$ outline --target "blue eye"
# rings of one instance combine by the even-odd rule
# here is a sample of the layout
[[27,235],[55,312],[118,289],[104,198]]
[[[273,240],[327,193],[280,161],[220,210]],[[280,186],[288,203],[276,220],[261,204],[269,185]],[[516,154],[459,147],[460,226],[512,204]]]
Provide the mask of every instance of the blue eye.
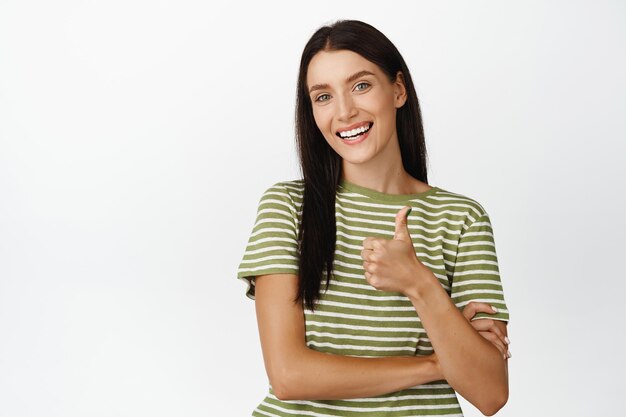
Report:
[[318,96],[315,101],[320,102],[326,101],[330,98],[329,94],[323,94],[319,96]]
[[[355,89],[361,91],[365,89],[370,86],[369,83],[365,82],[361,82],[355,86]],[[361,89],[360,86],[363,86]]]

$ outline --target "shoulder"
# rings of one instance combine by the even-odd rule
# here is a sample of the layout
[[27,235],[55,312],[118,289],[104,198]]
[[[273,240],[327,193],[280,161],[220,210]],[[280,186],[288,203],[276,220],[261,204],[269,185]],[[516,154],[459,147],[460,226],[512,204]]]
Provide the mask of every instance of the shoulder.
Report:
[[278,182],[273,186],[277,187],[282,188],[285,192],[289,194],[290,197],[299,200],[301,200],[304,193],[304,179],[296,179],[294,180],[290,180]]
[[465,229],[474,223],[482,219],[488,218],[488,214],[483,204],[480,203],[477,199],[466,194],[452,191],[438,187],[438,192],[431,197],[434,198],[454,216],[458,220],[462,221],[463,229]]
[[290,202],[294,207],[300,205],[304,194],[304,180],[300,179],[291,180],[276,182],[266,188],[262,196],[262,200],[273,198]]
[[263,210],[270,213],[288,216],[297,224],[301,211],[304,189],[304,180],[289,180],[277,182],[267,186],[260,199],[259,204],[259,211]]

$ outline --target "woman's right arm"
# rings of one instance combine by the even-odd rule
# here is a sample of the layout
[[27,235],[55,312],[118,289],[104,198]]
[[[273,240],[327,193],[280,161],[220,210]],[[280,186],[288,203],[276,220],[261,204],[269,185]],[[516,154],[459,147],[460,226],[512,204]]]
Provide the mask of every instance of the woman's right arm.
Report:
[[255,305],[260,339],[266,371],[275,394],[280,400],[324,400],[369,397],[393,392],[429,382],[444,379],[435,356],[401,356],[374,358],[363,358],[330,354],[313,350],[306,346],[304,314],[301,304],[291,301],[296,298],[298,287],[298,276],[293,274],[273,274],[256,276],[255,287]]

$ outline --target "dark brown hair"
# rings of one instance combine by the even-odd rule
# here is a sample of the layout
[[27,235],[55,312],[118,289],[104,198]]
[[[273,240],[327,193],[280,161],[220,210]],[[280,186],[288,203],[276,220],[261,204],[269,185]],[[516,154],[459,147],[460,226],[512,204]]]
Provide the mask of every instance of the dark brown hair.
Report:
[[333,267],[336,238],[335,209],[335,193],[342,175],[341,157],[330,147],[315,123],[311,101],[307,89],[307,73],[310,61],[320,51],[348,50],[356,53],[378,66],[388,77],[391,82],[395,81],[398,71],[402,74],[407,94],[407,101],[396,113],[396,127],[404,169],[413,177],[427,183],[426,152],[421,114],[417,96],[408,67],[398,50],[386,36],[371,25],[355,20],[342,20],[318,29],[311,37],[303,49],[298,76],[295,119],[296,141],[304,183],[303,210],[299,225],[298,239],[299,243],[299,291],[295,302],[303,301],[306,307],[313,311],[319,298],[322,276],[326,275],[326,290],[329,285]]

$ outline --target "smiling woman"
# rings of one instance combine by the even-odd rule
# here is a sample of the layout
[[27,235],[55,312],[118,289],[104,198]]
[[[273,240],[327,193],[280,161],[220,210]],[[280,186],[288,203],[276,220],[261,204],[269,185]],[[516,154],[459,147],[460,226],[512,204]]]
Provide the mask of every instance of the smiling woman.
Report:
[[340,21],[316,31],[303,49],[297,88],[296,135],[303,178],[274,184],[263,193],[258,206],[257,218],[236,276],[247,283],[247,297],[254,299],[262,351],[270,386],[266,397],[253,412],[253,416],[383,416],[463,415],[456,395],[457,391],[486,415],[495,414],[508,400],[507,360],[510,356],[506,326],[509,316],[502,289],[491,222],[483,206],[471,198],[427,183],[425,143],[418,100],[408,67],[394,45],[380,31],[360,21]]
[[[310,62],[307,77],[307,85],[314,85],[309,89],[313,107],[313,113],[316,123],[327,142],[343,160],[344,165],[360,164],[362,169],[375,170],[391,166],[387,158],[400,155],[396,131],[396,109],[402,107],[406,100],[406,91],[400,72],[390,81],[380,68],[357,53],[347,50],[336,51],[322,51],[315,55]],[[353,146],[364,141],[370,137],[366,144],[358,147]],[[331,79],[327,82],[317,83],[322,79]],[[346,168],[345,172],[351,172],[352,168]],[[386,149],[395,145],[396,149]],[[369,168],[362,166],[367,162]]]

